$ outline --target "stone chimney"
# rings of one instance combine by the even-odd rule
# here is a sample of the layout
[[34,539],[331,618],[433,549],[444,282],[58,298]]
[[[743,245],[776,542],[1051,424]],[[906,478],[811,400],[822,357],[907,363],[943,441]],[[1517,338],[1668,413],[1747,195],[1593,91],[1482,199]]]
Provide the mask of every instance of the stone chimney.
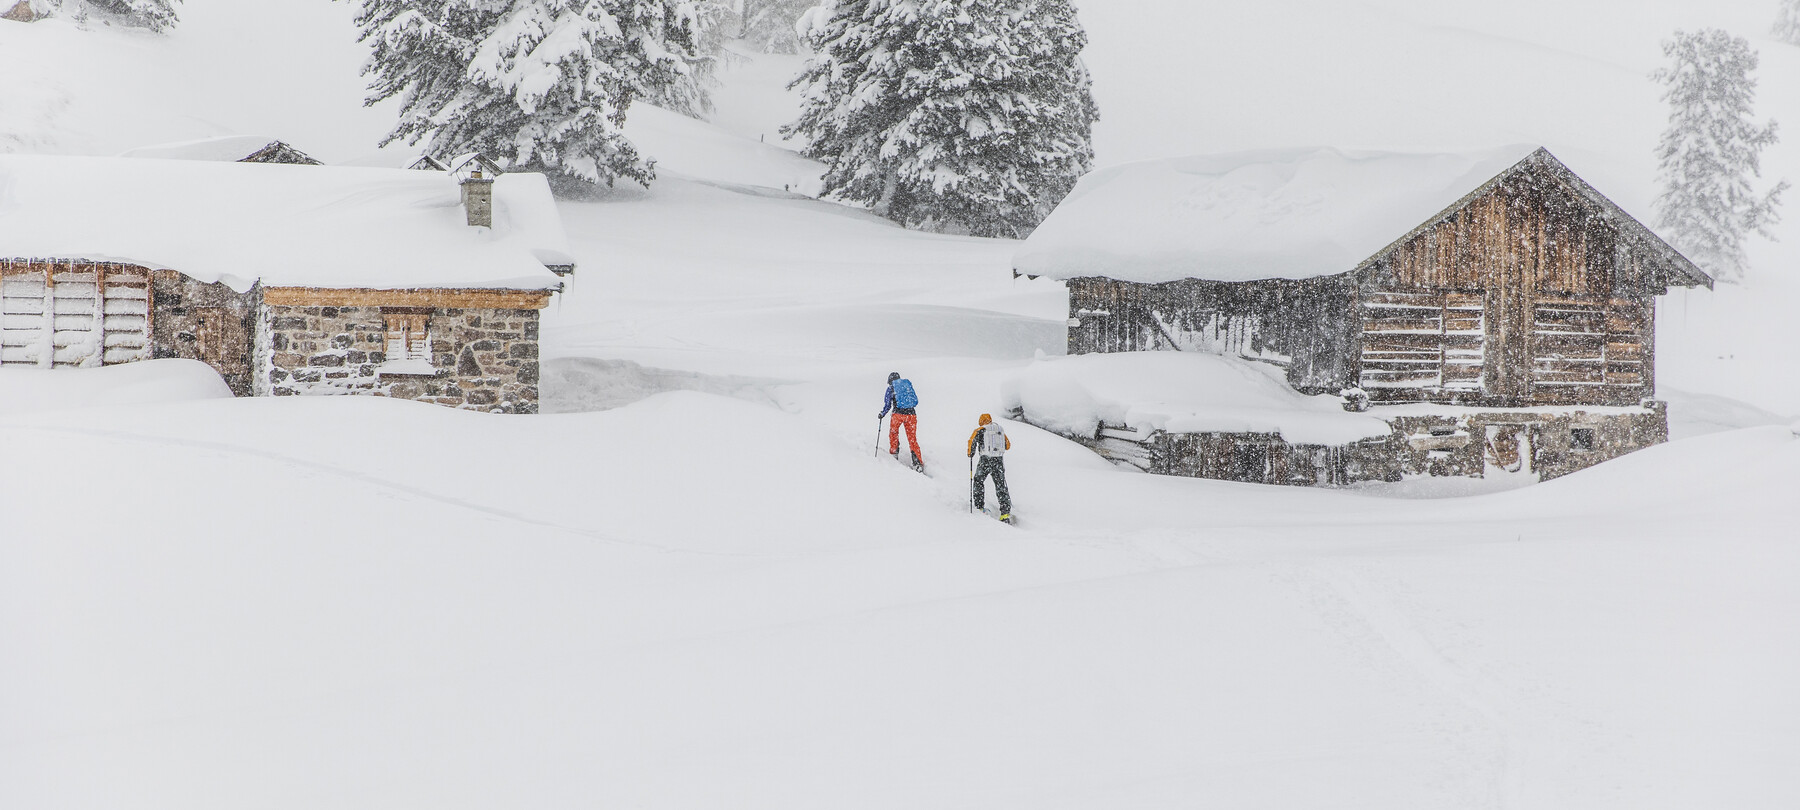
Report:
[[479,227],[492,227],[493,178],[484,177],[482,171],[476,170],[467,178],[460,181],[462,202],[466,212],[468,225]]

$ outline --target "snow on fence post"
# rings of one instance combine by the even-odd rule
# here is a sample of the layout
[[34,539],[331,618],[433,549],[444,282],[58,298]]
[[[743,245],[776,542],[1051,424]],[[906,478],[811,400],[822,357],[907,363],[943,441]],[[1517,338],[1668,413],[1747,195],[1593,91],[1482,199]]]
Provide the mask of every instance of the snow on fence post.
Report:
[[89,336],[90,343],[87,356],[82,359],[80,365],[84,367],[96,367],[104,364],[105,339],[104,324],[104,304],[105,278],[108,265],[97,262],[94,266],[94,290],[92,296]]

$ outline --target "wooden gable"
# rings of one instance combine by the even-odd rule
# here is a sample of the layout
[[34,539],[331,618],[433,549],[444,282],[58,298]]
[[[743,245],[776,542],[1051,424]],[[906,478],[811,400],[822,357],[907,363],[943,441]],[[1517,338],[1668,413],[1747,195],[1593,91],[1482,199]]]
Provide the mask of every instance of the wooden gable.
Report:
[[1450,289],[1475,289],[1497,284],[1527,284],[1533,289],[1581,294],[1618,291],[1659,295],[1671,285],[1712,287],[1713,280],[1672,247],[1569,170],[1546,150],[1540,149],[1357,265],[1353,271],[1377,284]]
[[1710,278],[1541,149],[1361,264],[1355,272],[1361,328],[1357,381],[1377,401],[1441,401],[1494,405],[1592,404],[1627,405],[1653,395],[1654,299],[1672,284],[1711,286]]

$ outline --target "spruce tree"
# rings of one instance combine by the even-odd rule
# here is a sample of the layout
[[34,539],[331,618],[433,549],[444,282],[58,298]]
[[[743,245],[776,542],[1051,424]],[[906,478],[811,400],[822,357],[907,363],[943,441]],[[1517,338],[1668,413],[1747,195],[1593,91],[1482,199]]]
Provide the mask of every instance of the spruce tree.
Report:
[[425,142],[426,153],[440,159],[475,150],[513,168],[545,172],[561,184],[610,184],[620,177],[648,185],[654,171],[621,131],[631,103],[638,98],[657,98],[690,113],[707,104],[702,67],[710,59],[695,52],[705,0],[364,0],[356,21],[372,50],[363,72],[371,77],[369,104],[392,98],[400,99],[400,120],[383,141]]
[[783,131],[805,139],[804,154],[827,163],[823,192],[838,199],[870,205],[877,213],[908,226],[958,230],[981,236],[1021,237],[1029,233],[1092,164],[1091,128],[1097,114],[1086,69],[1078,56],[1086,39],[1068,0],[840,0],[808,35],[816,54],[791,86],[803,88],[803,114]]
[[1759,59],[1746,40],[1712,28],[1689,34],[1679,30],[1663,47],[1672,64],[1652,75],[1666,87],[1662,98],[1670,104],[1669,124],[1657,149],[1662,190],[1655,202],[1661,227],[1679,249],[1721,281],[1741,282],[1745,271],[1744,237],[1753,232],[1771,236],[1767,228],[1778,220],[1776,208],[1787,183],[1783,180],[1759,197],[1752,187],[1752,179],[1760,176],[1760,151],[1777,140],[1775,122],[1759,125],[1752,121],[1755,80],[1750,77]]
[[766,53],[794,54],[800,52],[803,44],[795,26],[800,17],[817,4],[817,0],[744,0],[740,38]]
[[1800,0],[1780,0],[1780,7],[1777,19],[1772,29],[1772,33],[1779,39],[1790,44],[1800,45]]
[[711,89],[716,84],[715,71],[724,55],[728,6],[724,0],[661,0],[668,10],[658,25],[646,25],[646,30],[659,30],[662,42],[673,41],[683,49],[683,55],[667,64],[665,72],[656,72],[642,90],[644,100],[657,106],[702,120],[712,111]]

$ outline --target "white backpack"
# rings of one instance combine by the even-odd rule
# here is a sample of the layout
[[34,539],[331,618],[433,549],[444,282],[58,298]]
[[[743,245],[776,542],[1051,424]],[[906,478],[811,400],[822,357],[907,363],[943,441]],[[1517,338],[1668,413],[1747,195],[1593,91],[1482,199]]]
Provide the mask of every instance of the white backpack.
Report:
[[982,446],[982,456],[999,457],[1006,451],[1006,438],[1003,430],[998,423],[991,423],[983,427]]

